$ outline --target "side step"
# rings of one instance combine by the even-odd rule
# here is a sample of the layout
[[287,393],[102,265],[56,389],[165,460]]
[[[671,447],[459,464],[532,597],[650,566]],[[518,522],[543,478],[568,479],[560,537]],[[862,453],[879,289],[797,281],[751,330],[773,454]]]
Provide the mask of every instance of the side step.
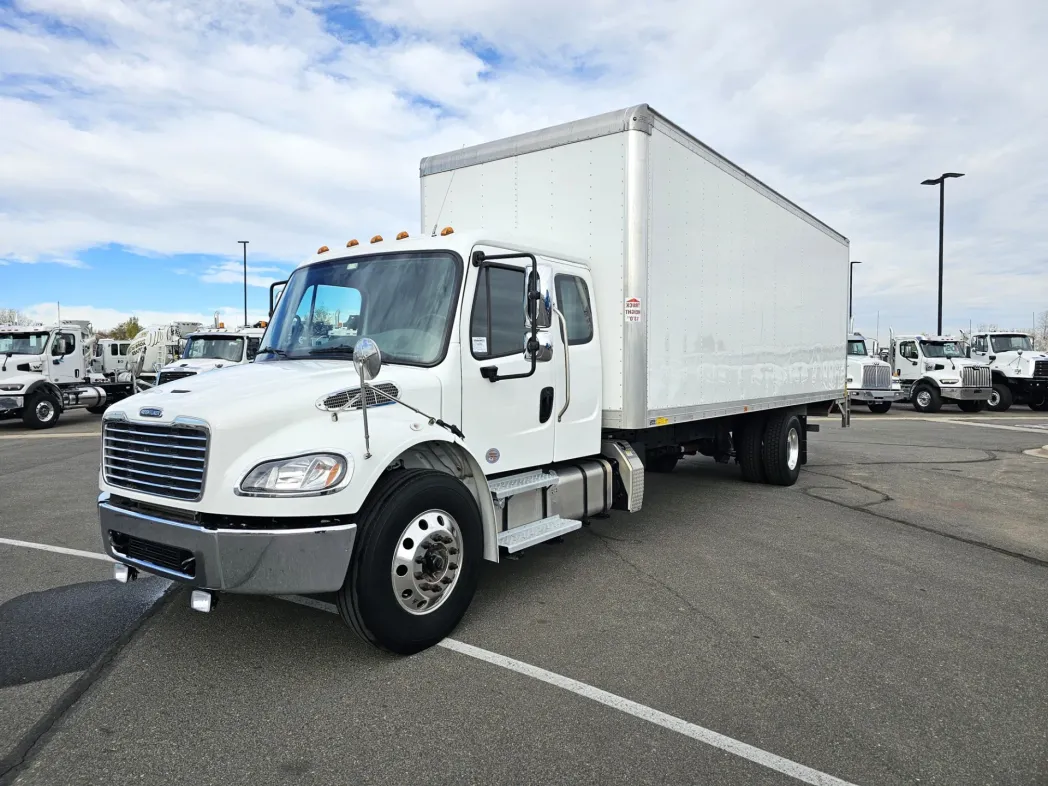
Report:
[[489,488],[494,500],[503,499],[520,493],[552,486],[558,484],[560,478],[554,473],[546,472],[542,470],[538,470],[494,480],[489,483]]
[[506,548],[508,552],[513,553],[570,532],[580,529],[582,525],[581,521],[552,516],[535,522],[506,531],[500,532],[497,540],[500,547]]

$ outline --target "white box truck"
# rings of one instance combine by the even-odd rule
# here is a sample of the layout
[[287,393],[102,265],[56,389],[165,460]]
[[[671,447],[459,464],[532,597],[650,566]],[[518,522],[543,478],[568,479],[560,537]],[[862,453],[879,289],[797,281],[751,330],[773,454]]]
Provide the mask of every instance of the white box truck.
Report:
[[319,249],[284,284],[255,362],[153,388],[111,408],[105,418],[99,504],[101,534],[120,581],[145,570],[192,585],[192,607],[210,611],[215,593],[335,593],[343,619],[365,640],[395,652],[411,654],[452,632],[473,597],[480,563],[559,537],[612,510],[638,511],[644,502],[645,471],[669,471],[684,453],[737,461],[746,480],[790,486],[805,463],[809,413],[838,411],[847,425],[845,378],[848,240],[643,105],[421,161],[422,234]]

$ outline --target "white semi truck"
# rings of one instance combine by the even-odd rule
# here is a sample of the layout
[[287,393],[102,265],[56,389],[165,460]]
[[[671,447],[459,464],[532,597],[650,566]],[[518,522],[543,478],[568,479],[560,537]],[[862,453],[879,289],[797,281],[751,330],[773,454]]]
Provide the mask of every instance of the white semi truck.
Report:
[[91,361],[91,371],[103,376],[112,381],[116,381],[128,372],[127,367],[127,358],[130,340],[108,339],[98,339],[94,346],[93,357]]
[[928,413],[938,412],[945,401],[954,401],[963,412],[977,412],[985,410],[991,394],[991,374],[989,366],[966,357],[962,341],[951,336],[893,335],[890,345],[894,377],[900,382],[903,400],[910,401],[917,412]]
[[242,327],[238,329],[228,329],[221,326],[195,331],[185,336],[185,343],[179,359],[162,367],[157,374],[157,385],[221,368],[253,361],[257,353],[264,331],[263,327]]
[[847,389],[850,400],[866,404],[872,413],[883,414],[889,411],[893,402],[900,399],[902,395],[901,386],[893,377],[890,364],[873,356],[867,344],[867,339],[860,334],[856,333],[848,337],[847,348]]
[[127,368],[135,373],[135,387],[139,390],[155,385],[160,368],[180,358],[187,336],[202,327],[201,322],[179,321],[173,323],[151,326],[142,330],[132,339],[127,352]]
[[134,391],[130,382],[116,382],[91,371],[92,350],[95,339],[88,323],[64,322],[60,324],[37,326],[0,326],[0,419],[20,417],[29,428],[41,429],[56,426],[63,411],[82,407],[95,414],[101,414],[111,404],[131,395]]
[[989,400],[989,409],[995,411],[1006,411],[1015,403],[1026,404],[1035,411],[1048,411],[1048,354],[1034,351],[1033,338],[1026,334],[1010,332],[983,332],[973,334],[969,341],[969,354],[972,359],[989,365],[992,376],[992,389]]
[[810,414],[847,413],[845,353],[849,245],[847,239],[644,105],[422,160],[422,235],[320,248],[286,282],[255,362],[149,389],[111,408],[104,419],[99,508],[101,536],[121,582],[145,571],[191,585],[191,607],[209,612],[217,593],[336,593],[341,616],[363,639],[399,654],[432,646],[453,630],[473,598],[481,564],[564,535],[613,510],[638,512],[646,499],[645,472],[671,470],[681,456],[696,453],[740,465],[744,480],[791,486],[806,462]]

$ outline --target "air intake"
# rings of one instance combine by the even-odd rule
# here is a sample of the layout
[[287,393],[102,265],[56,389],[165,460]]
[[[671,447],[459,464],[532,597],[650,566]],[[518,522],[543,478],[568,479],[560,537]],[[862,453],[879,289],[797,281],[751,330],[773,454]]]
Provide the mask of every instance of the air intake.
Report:
[[[361,409],[361,392],[359,387],[334,392],[316,401],[316,407],[323,411],[340,411]],[[368,386],[366,403],[368,407],[379,406],[393,403],[385,396],[399,397],[399,389],[392,383],[384,382]],[[381,395],[375,388],[387,395]]]

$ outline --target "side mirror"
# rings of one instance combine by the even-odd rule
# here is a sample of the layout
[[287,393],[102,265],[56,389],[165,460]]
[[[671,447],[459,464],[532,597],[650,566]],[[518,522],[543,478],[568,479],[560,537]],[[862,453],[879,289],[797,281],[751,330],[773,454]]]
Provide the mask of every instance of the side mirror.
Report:
[[[534,354],[538,362],[547,362],[551,360],[553,356],[553,347],[548,341],[544,342],[539,338],[533,339],[530,334],[525,334],[523,344],[523,353],[525,358],[530,360]],[[537,350],[533,349],[537,344]]]
[[[538,298],[534,298],[534,319],[539,330],[550,329],[552,322],[552,270],[548,268],[540,268],[537,286],[534,290],[529,286],[529,292],[538,293]],[[526,327],[531,327],[532,317],[530,311],[526,316]]]
[[376,342],[370,338],[364,337],[356,342],[353,352],[353,360],[354,366],[362,382],[369,382],[378,376],[382,364],[380,351]]

